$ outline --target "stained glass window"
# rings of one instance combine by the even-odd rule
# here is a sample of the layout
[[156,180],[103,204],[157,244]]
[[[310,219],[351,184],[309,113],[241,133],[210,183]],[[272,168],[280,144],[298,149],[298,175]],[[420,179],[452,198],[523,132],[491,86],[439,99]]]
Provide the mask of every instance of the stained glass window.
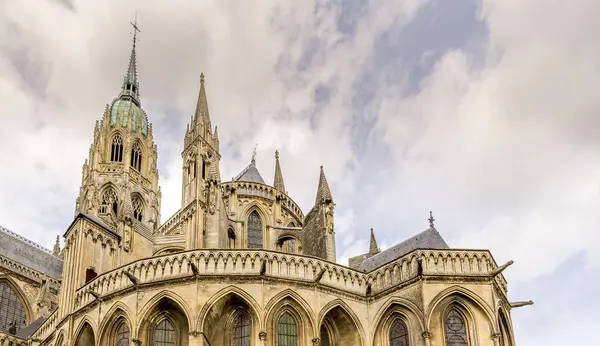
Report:
[[116,334],[115,335],[115,346],[129,346],[130,344],[130,330],[128,326],[125,322],[122,322],[117,330]]
[[325,325],[322,325],[320,331],[321,346],[331,346],[329,331]]
[[123,141],[122,137],[118,134],[117,134],[112,137],[111,150],[111,161],[114,162],[120,162],[122,161],[123,151]]
[[389,337],[390,342],[390,346],[409,346],[408,337],[408,330],[404,321],[399,319],[395,319],[391,326]]
[[446,316],[445,326],[446,342],[446,346],[468,346],[467,330],[465,322],[463,316],[455,309],[450,310]]
[[262,222],[260,216],[256,210],[249,215],[248,220],[248,248],[262,248],[263,241],[262,232]]
[[175,338],[175,332],[174,328],[172,324],[169,320],[165,319],[155,326],[154,335],[154,346],[172,346],[176,345]]
[[14,290],[5,282],[0,282],[0,331],[8,332],[12,334],[16,334],[25,326],[26,320],[26,312],[19,298]]
[[142,171],[141,170],[142,152],[140,144],[136,141],[133,146],[132,148],[131,155],[131,167],[132,167],[138,171]]
[[298,342],[298,334],[297,327],[296,323],[294,319],[290,314],[286,312],[279,318],[278,325],[278,346],[297,346]]
[[235,318],[233,326],[233,346],[250,346],[251,324],[250,318],[247,313],[241,311]]
[[134,217],[137,220],[141,222],[143,217],[142,218],[143,212],[143,204],[139,197],[135,197],[133,200],[132,204]]

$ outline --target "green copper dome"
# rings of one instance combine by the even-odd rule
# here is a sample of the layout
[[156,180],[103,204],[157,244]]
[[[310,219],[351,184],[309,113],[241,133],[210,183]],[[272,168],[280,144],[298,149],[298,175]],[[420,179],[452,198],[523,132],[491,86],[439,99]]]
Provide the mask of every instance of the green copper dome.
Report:
[[141,127],[141,131],[144,136],[147,136],[148,132],[148,121],[145,113],[132,100],[122,99],[117,99],[112,103],[110,114],[110,123],[112,127],[116,124],[121,124],[124,128],[128,123],[131,124],[131,130],[135,132]]

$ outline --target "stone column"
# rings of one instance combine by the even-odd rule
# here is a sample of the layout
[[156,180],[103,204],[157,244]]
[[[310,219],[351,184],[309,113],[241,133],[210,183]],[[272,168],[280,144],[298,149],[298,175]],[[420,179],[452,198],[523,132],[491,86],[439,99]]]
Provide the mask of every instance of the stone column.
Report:
[[430,346],[430,343],[431,333],[427,330],[423,332],[422,335],[423,338],[425,343],[425,346]]

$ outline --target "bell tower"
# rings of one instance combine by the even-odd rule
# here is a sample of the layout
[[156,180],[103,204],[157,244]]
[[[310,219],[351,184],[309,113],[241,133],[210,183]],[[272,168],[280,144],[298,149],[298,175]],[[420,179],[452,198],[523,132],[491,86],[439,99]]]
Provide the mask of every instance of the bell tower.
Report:
[[122,238],[120,246],[130,259],[151,255],[151,246],[140,245],[137,249],[135,245],[149,242],[153,232],[159,225],[161,192],[158,184],[157,155],[157,147],[153,140],[152,126],[148,121],[148,117],[141,107],[140,88],[137,73],[136,48],[137,35],[140,31],[135,23],[131,23],[133,27],[133,45],[130,55],[129,62],[120,93],[105,109],[102,119],[95,124],[93,142],[89,150],[89,156],[83,165],[82,178],[79,196],[76,202],[76,214],[89,214],[97,216]]

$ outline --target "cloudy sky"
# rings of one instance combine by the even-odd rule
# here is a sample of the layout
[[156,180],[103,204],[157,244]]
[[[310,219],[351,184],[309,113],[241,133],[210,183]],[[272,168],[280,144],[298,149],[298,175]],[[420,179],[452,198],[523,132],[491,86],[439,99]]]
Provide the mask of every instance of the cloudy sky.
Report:
[[512,310],[519,345],[572,345],[590,341],[590,329],[600,325],[598,292],[600,288],[600,89],[600,2],[593,0],[547,0],[259,1],[0,0],[0,224],[49,247],[70,223],[95,121],[101,118],[105,106],[119,93],[131,45],[130,24],[136,10],[141,31],[138,58],[142,103],[154,127],[159,159],[163,221],[180,207],[181,148],[186,122],[195,108],[200,72],[204,71],[212,122],[220,128],[223,180],[236,175],[248,162],[254,145],[258,143],[257,165],[266,181],[273,181],[274,151],[278,148],[287,189],[306,213],[314,201],[320,164],[324,166],[336,203],[336,226],[339,262],[368,249],[368,230],[372,226],[383,249],[426,228],[429,210],[433,210],[437,228],[453,248],[490,248],[500,265],[511,258],[516,263],[506,271],[511,301],[534,299],[535,306]]

